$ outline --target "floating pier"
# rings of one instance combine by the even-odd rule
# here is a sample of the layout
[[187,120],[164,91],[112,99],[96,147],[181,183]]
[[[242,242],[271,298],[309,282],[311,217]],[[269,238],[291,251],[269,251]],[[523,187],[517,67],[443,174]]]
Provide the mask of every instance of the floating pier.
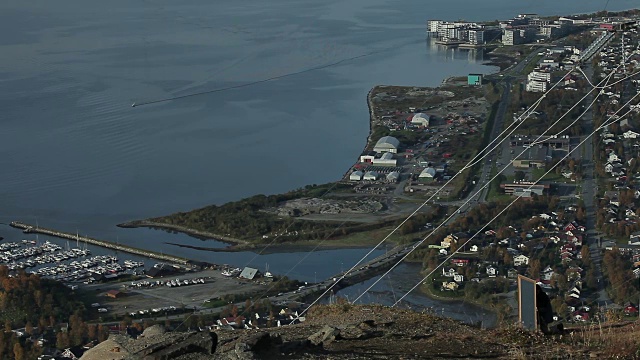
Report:
[[80,241],[110,249],[116,250],[163,261],[176,263],[184,265],[188,264],[189,260],[184,258],[158,253],[152,251],[136,248],[107,241],[63,232],[23,223],[16,221],[12,221],[9,226],[16,228],[22,229],[24,233],[37,233],[75,241]]

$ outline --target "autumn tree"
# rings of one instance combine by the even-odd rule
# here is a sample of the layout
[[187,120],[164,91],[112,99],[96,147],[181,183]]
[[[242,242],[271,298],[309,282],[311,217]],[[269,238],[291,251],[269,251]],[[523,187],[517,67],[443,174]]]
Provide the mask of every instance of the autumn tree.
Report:
[[56,347],[59,349],[65,349],[69,347],[70,345],[69,337],[67,333],[62,331],[61,331],[57,333],[56,338]]
[[531,278],[536,279],[538,278],[540,274],[541,268],[540,260],[538,259],[531,259],[529,263],[529,265],[528,272],[531,277]]
[[585,265],[587,267],[591,266],[591,262],[590,253],[589,247],[585,245],[586,246],[582,246],[580,254],[581,254],[581,260],[584,266]]
[[13,347],[13,352],[15,360],[25,360],[25,352],[23,347],[18,341]]

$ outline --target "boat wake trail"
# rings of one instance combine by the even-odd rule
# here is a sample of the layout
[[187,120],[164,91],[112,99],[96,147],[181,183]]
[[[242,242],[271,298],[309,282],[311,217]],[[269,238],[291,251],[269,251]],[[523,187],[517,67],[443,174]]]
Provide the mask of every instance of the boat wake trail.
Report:
[[419,43],[415,39],[400,46],[396,45],[377,50],[351,57],[342,59],[337,61],[322,65],[284,74],[271,77],[246,83],[204,91],[178,96],[143,102],[134,102],[130,107],[137,107],[165,102],[214,93],[227,91],[241,88],[248,87],[267,82],[293,76],[324,69],[339,65],[348,62],[393,50],[412,44]]

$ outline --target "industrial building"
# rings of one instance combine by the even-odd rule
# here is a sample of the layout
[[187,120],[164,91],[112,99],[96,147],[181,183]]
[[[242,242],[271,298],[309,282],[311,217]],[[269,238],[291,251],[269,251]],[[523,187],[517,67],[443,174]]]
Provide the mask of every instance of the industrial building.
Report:
[[378,172],[374,171],[367,171],[364,175],[363,180],[369,181],[373,181],[377,180],[379,176]]
[[422,127],[428,127],[430,122],[430,115],[422,113],[418,113],[414,114],[411,120],[411,124],[414,125]]
[[360,156],[360,162],[365,163],[373,163],[376,153],[375,151],[364,151]]
[[523,148],[518,147],[513,149],[514,153],[518,154],[523,153],[519,157],[512,161],[515,168],[545,168],[547,162],[552,161],[552,150],[547,146],[540,144],[539,145],[527,146]]
[[390,152],[391,153],[397,153],[400,144],[399,140],[391,136],[385,136],[380,138],[374,147],[374,151],[378,153]]
[[395,159],[393,153],[389,152],[385,152],[380,155],[381,156],[376,156],[373,161],[373,165],[378,166],[390,166],[395,167],[397,163],[397,159]]
[[427,167],[420,173],[418,177],[419,181],[428,182],[433,181],[437,173],[435,168],[431,167]]
[[499,186],[504,190],[505,194],[513,195],[523,197],[530,197],[534,194],[538,195],[542,195],[548,192],[550,188],[550,184],[536,184],[532,182],[514,182],[516,183],[502,184]]
[[386,175],[386,177],[387,181],[393,183],[398,182],[398,181],[400,177],[400,173],[397,171],[393,171]]
[[356,170],[350,174],[349,179],[351,181],[358,181],[362,180],[364,174],[362,171]]
[[547,135],[543,136],[535,135],[512,135],[510,138],[510,146],[513,147],[521,146],[526,147],[533,145],[540,145],[547,146],[555,150],[570,151],[570,137],[567,135],[558,136],[556,135]]

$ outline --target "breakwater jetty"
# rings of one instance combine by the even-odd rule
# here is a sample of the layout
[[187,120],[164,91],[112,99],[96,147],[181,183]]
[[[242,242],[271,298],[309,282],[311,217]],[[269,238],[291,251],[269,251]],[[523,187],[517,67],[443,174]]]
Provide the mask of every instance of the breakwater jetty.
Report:
[[111,242],[64,232],[54,230],[28,224],[16,221],[12,221],[9,226],[16,228],[22,229],[24,233],[35,233],[47,235],[70,240],[86,242],[86,243],[99,246],[106,248],[129,253],[158,260],[186,265],[190,262],[188,259],[170,255],[158,253],[151,251],[132,247]]

